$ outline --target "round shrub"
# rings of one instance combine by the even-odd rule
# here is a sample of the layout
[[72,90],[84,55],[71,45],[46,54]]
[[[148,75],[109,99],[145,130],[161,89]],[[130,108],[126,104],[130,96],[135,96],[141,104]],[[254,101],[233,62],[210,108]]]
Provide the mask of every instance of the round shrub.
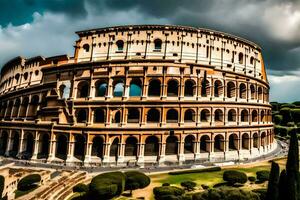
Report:
[[260,182],[264,182],[269,180],[269,176],[270,172],[266,170],[260,170],[262,171],[258,171],[256,172],[257,180]]
[[196,183],[192,181],[183,181],[182,183],[181,181],[181,186],[185,188],[186,190],[190,191],[194,190],[194,188],[196,185]]
[[38,184],[41,180],[41,176],[38,174],[32,174],[30,175],[29,175],[23,178],[18,182],[17,189],[23,191],[29,190],[30,189],[34,186]]
[[255,182],[256,181],[256,177],[252,176],[248,177],[248,180],[251,182]]
[[278,125],[281,124],[282,120],[283,120],[283,116],[278,114],[279,115],[275,115],[274,118],[274,123]]
[[164,186],[160,187],[155,187],[153,190],[154,196],[155,194],[155,199],[157,200],[161,200],[162,197],[168,195],[180,196],[184,194],[185,191],[181,188],[180,188],[173,186]]
[[1,199],[4,188],[5,184],[5,180],[4,176],[0,175],[0,197]]
[[90,198],[91,199],[109,199],[115,196],[117,196],[121,194],[124,190],[125,184],[125,175],[121,172],[108,172],[110,173],[105,173],[98,175],[92,179],[91,183],[89,184]]
[[236,183],[241,183],[243,184],[247,182],[247,175],[244,173],[239,171],[233,170],[226,170],[228,171],[224,171],[223,176],[223,180],[228,182],[230,185],[234,185]]
[[205,190],[209,189],[211,187],[207,186],[209,185],[203,184],[200,186]]
[[73,187],[73,191],[74,193],[77,192],[88,192],[89,190],[88,186],[82,183],[80,183],[78,184]]
[[168,183],[163,183],[162,186],[170,186],[170,184]]
[[143,173],[138,171],[129,171],[124,173],[126,178],[125,181],[125,190],[130,190],[139,189],[147,187],[150,183],[151,181],[149,177]]

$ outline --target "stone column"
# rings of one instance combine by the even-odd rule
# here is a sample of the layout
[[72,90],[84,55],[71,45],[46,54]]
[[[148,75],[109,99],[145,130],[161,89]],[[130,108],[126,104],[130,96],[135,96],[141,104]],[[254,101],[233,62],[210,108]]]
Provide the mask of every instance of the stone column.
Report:
[[91,161],[91,156],[92,146],[92,142],[90,142],[90,136],[88,132],[86,140],[86,148],[84,160],[84,165],[89,165],[89,164]]
[[50,140],[50,147],[48,161],[50,162],[55,159],[56,147],[56,137],[52,132]]
[[23,148],[24,138],[24,131],[25,130],[21,129],[21,135],[19,143],[19,147],[17,157],[20,157],[22,152],[23,152]]
[[122,138],[121,141],[119,144],[119,150],[118,148],[119,151],[117,160],[117,164],[121,164],[124,163],[125,149],[125,143],[122,142]]
[[110,145],[112,144],[108,143],[105,143],[104,146],[104,150],[103,163],[109,163],[110,153]]
[[139,143],[138,146],[138,154],[137,163],[139,164],[143,164],[144,162],[144,145],[146,144],[142,143]]
[[34,145],[34,149],[33,154],[31,159],[33,160],[37,159],[37,157],[39,149],[39,142],[38,135],[38,131],[35,131],[35,136]]
[[180,143],[179,141],[179,148],[178,161],[181,162],[185,161],[184,148],[184,142],[183,139]]
[[68,163],[72,163],[74,160],[74,142],[75,144],[74,140],[74,136],[71,134],[70,133],[68,144],[68,151],[67,158],[66,162]]
[[113,97],[113,79],[111,78],[109,78],[108,85],[108,92],[106,98],[109,99]]
[[163,164],[165,160],[165,156],[166,144],[162,142],[160,144],[159,152],[159,156],[158,160],[159,164]]
[[195,160],[199,160],[200,158],[200,143],[201,142],[198,141],[194,142],[194,158]]

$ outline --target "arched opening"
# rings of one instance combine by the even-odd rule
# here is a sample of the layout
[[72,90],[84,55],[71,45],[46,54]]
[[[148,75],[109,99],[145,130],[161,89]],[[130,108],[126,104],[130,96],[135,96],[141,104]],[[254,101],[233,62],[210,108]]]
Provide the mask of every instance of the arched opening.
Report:
[[17,98],[15,101],[12,113],[12,117],[17,117],[18,115],[19,108],[21,103],[20,98]]
[[184,122],[195,122],[195,114],[194,110],[190,109],[189,109],[185,111],[184,118]]
[[61,84],[59,87],[59,94],[60,98],[63,98],[64,96],[65,91],[66,87],[66,85],[65,84]]
[[9,101],[8,106],[6,112],[6,116],[9,120],[10,119],[13,107],[13,101]]
[[71,82],[70,80],[68,81],[64,81],[64,83],[59,86],[59,97],[63,99],[66,99],[70,97],[71,87]]
[[117,112],[116,111],[113,119],[113,123],[120,123],[121,121],[121,113],[122,112],[118,111]]
[[259,134],[255,133],[253,135],[253,146],[254,148],[258,148],[258,142],[259,140],[258,135]]
[[49,147],[50,139],[48,134],[44,133],[43,133],[40,139],[40,146],[41,144],[40,150],[38,154],[38,158],[47,158],[49,153]]
[[169,109],[167,112],[167,123],[178,123],[178,112],[174,109]]
[[87,121],[87,113],[86,109],[81,109],[77,111],[77,116],[76,114],[77,122],[78,123],[86,123]]
[[185,81],[184,92],[184,96],[189,97],[191,97],[195,95],[195,91],[196,87],[195,86],[195,82],[192,80],[187,80]]
[[137,156],[137,144],[138,142],[136,138],[134,137],[129,137],[126,139],[125,148],[125,156]]
[[246,133],[245,132],[242,136],[242,149],[250,149],[249,146],[249,140],[250,142],[249,135]]
[[95,85],[96,89],[95,92],[95,96],[98,97],[105,97],[107,95],[108,87],[107,81],[103,80],[99,80],[101,81],[97,81]]
[[222,151],[220,152],[224,151],[224,137],[222,135],[218,135],[214,137],[214,152],[218,152]]
[[260,86],[258,89],[258,100],[262,100],[262,88]]
[[90,87],[88,82],[87,81],[83,81],[79,83],[77,87],[77,98],[84,98],[88,97],[89,93],[89,89]]
[[30,107],[29,106],[28,116],[31,117],[36,117],[38,107],[39,101],[39,97],[36,95],[34,95],[31,100]]
[[194,149],[195,137],[193,135],[189,135],[185,137],[184,144],[184,153],[194,153]]
[[159,123],[160,121],[160,113],[157,109],[153,108],[152,108],[148,111],[147,116],[147,122],[150,123]]
[[257,110],[253,110],[251,116],[252,114],[252,122],[257,122],[258,120],[258,115]]
[[26,132],[28,133],[25,133],[24,139],[25,151],[25,155],[24,155],[25,157],[23,158],[28,159],[30,159],[32,156],[34,148],[34,137],[32,133]]
[[113,85],[113,96],[116,97],[122,97],[124,93],[124,82],[121,80],[117,80],[119,81],[115,81]]
[[7,148],[8,140],[8,134],[5,130],[5,132],[2,132],[1,136],[0,147],[0,155],[4,155]]
[[202,86],[201,91],[201,96],[205,97],[210,95],[210,82],[207,80],[202,80],[201,85]]
[[229,150],[238,150],[238,136],[235,134],[231,134],[229,137]]
[[89,52],[90,47],[89,44],[85,44],[84,43],[83,48],[85,52]]
[[219,109],[218,108],[215,112],[215,117],[214,115],[215,119],[215,122],[222,122],[223,120],[223,111]]
[[250,58],[250,64],[253,65],[254,63],[254,57],[252,55]]
[[232,82],[228,82],[227,85],[227,96],[228,98],[232,98],[235,97],[235,84]]
[[103,153],[104,141],[102,137],[97,136],[93,138],[92,148],[92,152],[91,154],[92,156],[96,156],[102,159],[103,159]]
[[177,97],[178,95],[178,82],[175,80],[170,80],[168,81],[167,92],[167,96],[173,97]]
[[78,159],[83,161],[84,160],[85,150],[85,137],[82,135],[75,135],[75,142],[74,153],[74,157]]
[[244,57],[243,53],[240,52],[238,56],[239,62],[239,64],[243,64],[243,61]]
[[264,131],[261,135],[261,146],[263,146],[263,147],[267,145],[266,134]]
[[139,123],[140,113],[138,109],[136,108],[131,108],[129,109],[128,110],[128,115],[127,122],[130,123]]
[[119,149],[119,138],[115,138],[113,141],[112,145],[111,143],[110,152],[110,157],[114,157],[115,161],[117,161]]
[[246,93],[247,89],[246,91],[246,85],[243,83],[241,83],[239,89],[239,97],[242,99],[246,99]]
[[66,160],[67,156],[68,142],[67,137],[64,135],[61,134],[57,136],[57,144],[56,153],[56,157],[61,159]]
[[20,137],[18,132],[14,132],[13,134],[12,141],[13,139],[12,149],[10,153],[11,156],[14,157],[17,155],[19,147]]
[[144,155],[147,156],[158,156],[159,154],[159,141],[157,137],[153,136],[150,136],[146,138],[145,142],[145,146]]
[[261,114],[261,122],[264,122],[265,120],[265,113],[262,109]]
[[29,102],[29,98],[28,97],[24,97],[21,105],[20,112],[19,116],[22,117],[26,117],[27,109]]
[[254,85],[251,85],[250,87],[251,99],[254,100],[255,98],[255,93],[256,93]]
[[95,109],[94,114],[94,122],[97,123],[105,123],[106,119],[106,115],[104,110],[100,108],[96,108],[98,109]]
[[158,39],[155,39],[154,42],[154,49],[158,51],[160,51],[162,48],[162,40]]
[[228,112],[228,122],[235,122],[236,120],[236,111],[234,109],[230,109]]
[[209,144],[210,140],[209,136],[205,135],[201,137],[200,142],[200,151],[201,153],[210,152],[210,149]]
[[177,137],[173,136],[168,136],[167,140],[166,141],[166,155],[174,155],[178,154],[178,141]]
[[116,43],[118,51],[123,51],[124,47],[124,43],[123,40],[118,40]]
[[150,96],[160,96],[161,84],[161,83],[158,79],[154,79],[149,82],[148,95],[148,96],[152,97]]
[[201,122],[208,122],[210,117],[210,113],[209,110],[205,109],[203,111],[202,109],[200,116],[201,114]]
[[214,84],[214,95],[215,97],[219,97],[222,96],[222,84],[220,80],[216,80]]
[[241,111],[241,122],[248,122],[249,116],[248,115],[248,111],[244,109],[244,110]]
[[140,79],[133,79],[130,83],[129,97],[130,96],[141,96],[142,94],[142,84]]

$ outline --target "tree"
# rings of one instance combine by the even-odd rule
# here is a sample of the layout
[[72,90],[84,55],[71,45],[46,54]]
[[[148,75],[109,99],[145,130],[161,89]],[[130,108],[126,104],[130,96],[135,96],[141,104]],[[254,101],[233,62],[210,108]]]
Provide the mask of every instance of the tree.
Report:
[[239,183],[243,184],[247,182],[247,175],[244,173],[239,171],[233,170],[228,170],[223,173],[223,180],[228,182],[230,185],[234,185],[235,183]]
[[300,194],[299,187],[299,153],[298,140],[296,130],[292,130],[290,136],[291,134],[289,149],[287,161],[286,166],[286,184],[287,194],[285,199],[288,200],[295,200],[299,199]]
[[279,182],[278,186],[279,196],[279,200],[284,200],[287,193],[286,184],[286,170],[282,170],[280,174]]
[[278,200],[278,192],[279,176],[280,168],[278,164],[274,162],[272,162],[271,166],[271,170],[269,178],[268,187],[267,189],[266,200]]
[[150,183],[150,178],[148,176],[141,172],[137,171],[129,171],[124,173],[126,177],[125,184],[125,190],[130,190],[130,194],[132,194],[132,190],[139,189],[147,187]]

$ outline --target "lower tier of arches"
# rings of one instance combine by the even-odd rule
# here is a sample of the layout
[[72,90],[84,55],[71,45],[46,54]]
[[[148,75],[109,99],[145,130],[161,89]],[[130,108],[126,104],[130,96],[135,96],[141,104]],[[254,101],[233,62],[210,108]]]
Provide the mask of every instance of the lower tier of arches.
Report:
[[273,127],[258,128],[235,131],[228,130],[224,131],[194,131],[173,131],[138,133],[123,133],[117,132],[106,134],[91,132],[78,133],[72,132],[66,133],[62,131],[54,131],[50,132],[44,131],[25,129],[1,129],[0,134],[0,155],[5,156],[44,162],[57,163],[65,163],[69,165],[96,165],[94,166],[131,165],[179,163],[198,161],[215,161],[252,159],[270,152],[275,148],[277,143],[274,139]]

